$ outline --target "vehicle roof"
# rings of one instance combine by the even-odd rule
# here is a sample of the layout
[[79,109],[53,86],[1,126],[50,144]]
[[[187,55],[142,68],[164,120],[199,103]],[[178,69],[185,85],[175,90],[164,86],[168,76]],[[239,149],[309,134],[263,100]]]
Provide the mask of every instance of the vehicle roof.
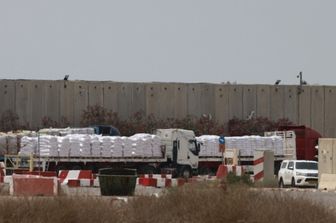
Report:
[[317,163],[317,161],[307,160],[284,160],[281,162],[287,162],[291,161],[296,162],[304,162]]

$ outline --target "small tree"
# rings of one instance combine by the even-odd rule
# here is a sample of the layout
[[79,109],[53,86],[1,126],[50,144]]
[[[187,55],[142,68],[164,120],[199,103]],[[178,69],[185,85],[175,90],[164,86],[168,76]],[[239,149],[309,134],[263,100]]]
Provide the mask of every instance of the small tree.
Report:
[[17,114],[10,110],[6,110],[8,111],[3,112],[1,116],[0,123],[1,132],[2,131],[10,131],[19,129],[20,125],[19,124],[19,117]]
[[248,120],[235,118],[229,120],[228,125],[229,134],[232,136],[253,135],[264,135],[264,132],[269,131],[273,131],[277,130],[279,126],[286,125],[291,125],[293,124],[290,120],[286,119],[280,119],[276,121],[269,120],[268,118],[262,117],[256,117],[258,118]]

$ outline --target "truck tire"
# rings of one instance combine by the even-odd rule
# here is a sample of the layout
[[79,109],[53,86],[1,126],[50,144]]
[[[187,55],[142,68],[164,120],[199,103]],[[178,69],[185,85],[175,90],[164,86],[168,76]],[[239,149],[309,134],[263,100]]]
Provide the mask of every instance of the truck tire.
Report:
[[181,177],[187,179],[192,177],[192,172],[190,167],[188,166],[182,166],[179,171],[179,177]]
[[68,168],[64,165],[58,165],[60,166],[56,166],[55,171],[56,169],[57,177],[59,173],[61,170],[68,170]]
[[95,173],[96,171],[97,173],[95,166],[90,164],[91,165],[86,165],[82,168],[85,170],[90,170]]
[[206,167],[201,167],[199,170],[199,174],[202,175],[211,175],[211,171],[210,168]]
[[138,174],[155,174],[156,172],[156,171],[155,167],[148,165],[144,166],[143,166],[138,169]]
[[284,188],[285,187],[283,181],[283,180],[284,179],[280,178],[278,186],[280,187],[278,188]]
[[294,176],[291,181],[291,187],[296,187]]

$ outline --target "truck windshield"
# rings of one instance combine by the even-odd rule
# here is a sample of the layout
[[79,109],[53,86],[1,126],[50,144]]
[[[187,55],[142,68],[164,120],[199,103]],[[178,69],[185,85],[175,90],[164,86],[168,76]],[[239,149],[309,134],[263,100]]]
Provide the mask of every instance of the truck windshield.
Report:
[[297,162],[296,165],[296,169],[302,169],[317,170],[318,168],[317,163],[307,162]]
[[195,155],[197,155],[198,151],[197,153],[197,147],[196,140],[190,140],[189,143],[189,151],[190,151]]

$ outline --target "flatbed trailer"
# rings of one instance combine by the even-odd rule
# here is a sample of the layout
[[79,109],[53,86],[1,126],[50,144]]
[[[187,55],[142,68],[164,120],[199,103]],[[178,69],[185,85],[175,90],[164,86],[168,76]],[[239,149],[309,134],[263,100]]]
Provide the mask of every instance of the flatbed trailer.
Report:
[[67,157],[61,157],[39,156],[32,156],[10,155],[5,155],[4,161],[5,163],[6,169],[29,169],[45,171],[58,171],[62,169],[90,169],[95,172],[100,168],[111,167],[115,166],[122,167],[130,167],[134,168],[145,167],[151,166],[156,167],[163,163],[167,163],[167,159],[163,157],[121,157]]

